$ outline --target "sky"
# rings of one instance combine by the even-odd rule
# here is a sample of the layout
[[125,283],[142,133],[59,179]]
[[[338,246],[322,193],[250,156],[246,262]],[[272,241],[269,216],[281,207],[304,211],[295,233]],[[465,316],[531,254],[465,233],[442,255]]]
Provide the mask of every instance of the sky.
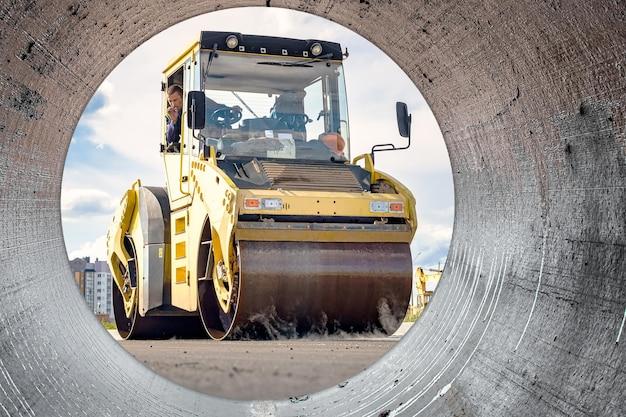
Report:
[[405,101],[413,116],[411,148],[404,151],[377,153],[375,167],[399,180],[411,190],[416,198],[419,226],[411,247],[414,266],[435,267],[445,261],[451,237],[454,212],[453,184],[449,159],[438,124],[427,103],[405,73],[384,53],[364,38],[344,27],[322,18],[293,10],[260,7],[221,10],[184,21],[154,36],[126,57],[111,73],[100,86],[85,109],[76,127],[67,156],[63,178],[61,203],[64,235],[69,258],[88,256],[105,260],[106,248],[105,236],[116,207],[124,193],[138,177],[144,185],[165,186],[165,178],[159,151],[160,136],[162,71],[168,62],[198,38],[201,30],[229,31],[260,35],[336,41],[350,52],[344,63],[348,101],[352,157],[369,151],[374,144],[391,142],[403,146],[407,141],[398,134],[395,110],[395,101]]

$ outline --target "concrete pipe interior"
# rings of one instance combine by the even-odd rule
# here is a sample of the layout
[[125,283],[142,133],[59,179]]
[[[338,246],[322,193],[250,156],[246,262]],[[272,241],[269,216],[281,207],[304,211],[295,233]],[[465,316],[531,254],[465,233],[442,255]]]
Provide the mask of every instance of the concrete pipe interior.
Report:
[[93,92],[114,66],[143,41],[178,21],[223,7],[219,2],[154,2],[0,1],[0,415],[42,415],[181,416],[185,415],[370,416],[404,415],[615,416],[624,414],[626,379],[623,329],[626,301],[626,160],[626,6],[615,1],[571,2],[497,1],[445,3],[422,1],[230,1],[227,6],[263,5],[289,7],[325,17],[357,31],[388,53],[422,90],[441,126],[450,156],[456,186],[455,228],[444,279],[426,315],[399,344],[378,363],[340,386],[323,392],[280,402],[233,402],[199,395],[161,378],[137,363],[101,329],[73,288],[62,235],[59,197],[64,159],[75,124]]

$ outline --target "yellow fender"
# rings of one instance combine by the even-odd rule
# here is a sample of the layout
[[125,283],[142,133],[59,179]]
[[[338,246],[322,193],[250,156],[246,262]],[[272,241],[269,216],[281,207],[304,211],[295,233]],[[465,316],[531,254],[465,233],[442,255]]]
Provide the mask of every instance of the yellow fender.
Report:
[[132,220],[137,208],[138,194],[138,190],[141,185],[139,179],[133,183],[131,188],[126,191],[115,214],[111,225],[107,233],[107,259],[114,281],[123,297],[124,301],[126,315],[129,319],[134,310],[136,301],[136,287],[130,286],[129,263],[132,257],[127,251],[124,245],[124,238],[129,232]]
[[[192,169],[196,172],[201,171],[198,175],[192,175],[192,181],[196,182],[198,191],[203,195],[212,195],[209,199],[200,198],[203,204],[202,216],[209,212],[209,219],[211,226],[212,246],[214,266],[212,272],[214,285],[218,301],[223,311],[229,313],[231,306],[231,298],[227,289],[235,286],[235,277],[238,272],[238,260],[234,248],[235,243],[234,232],[237,220],[237,196],[236,187],[230,178],[222,173],[217,167],[215,151],[211,146],[207,161],[203,161],[195,165],[192,164]],[[204,171],[203,167],[204,163],[213,167],[215,171],[211,172],[219,177],[219,184],[214,184],[214,176],[203,175]]]
[[393,185],[396,191],[406,199],[406,203],[409,208],[409,216],[408,221],[414,234],[418,226],[417,216],[415,206],[416,208],[416,201],[411,191],[400,182],[391,176],[375,169],[373,160],[371,154],[363,154],[358,156],[353,159],[352,164],[355,165],[362,160],[364,161],[364,169],[371,173],[371,184],[379,180],[383,180]]

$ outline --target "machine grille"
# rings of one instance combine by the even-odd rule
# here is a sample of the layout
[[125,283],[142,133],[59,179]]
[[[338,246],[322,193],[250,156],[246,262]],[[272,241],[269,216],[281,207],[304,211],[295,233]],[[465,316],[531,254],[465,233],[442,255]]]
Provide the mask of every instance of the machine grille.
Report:
[[271,184],[272,189],[312,190],[333,191],[362,192],[364,189],[348,166],[341,164],[303,164],[279,163],[271,161],[260,161],[260,164]]

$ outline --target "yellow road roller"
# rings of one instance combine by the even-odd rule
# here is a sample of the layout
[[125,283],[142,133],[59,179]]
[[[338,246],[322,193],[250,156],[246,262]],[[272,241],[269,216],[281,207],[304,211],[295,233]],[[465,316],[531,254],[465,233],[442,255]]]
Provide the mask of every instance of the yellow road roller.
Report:
[[[109,228],[107,238],[107,258],[113,277],[113,306],[117,328],[122,338],[210,337],[214,339],[266,339],[321,334],[369,332],[394,333],[406,314],[412,286],[411,242],[417,226],[414,197],[404,185],[374,167],[375,152],[407,149],[389,144],[375,145],[370,152],[350,159],[350,136],[343,63],[348,54],[335,42],[203,31],[198,39],[164,69],[162,83],[161,153],[165,169],[166,187],[147,186],[137,179],[124,195]],[[396,103],[399,133],[410,141],[410,117],[405,103]]]

